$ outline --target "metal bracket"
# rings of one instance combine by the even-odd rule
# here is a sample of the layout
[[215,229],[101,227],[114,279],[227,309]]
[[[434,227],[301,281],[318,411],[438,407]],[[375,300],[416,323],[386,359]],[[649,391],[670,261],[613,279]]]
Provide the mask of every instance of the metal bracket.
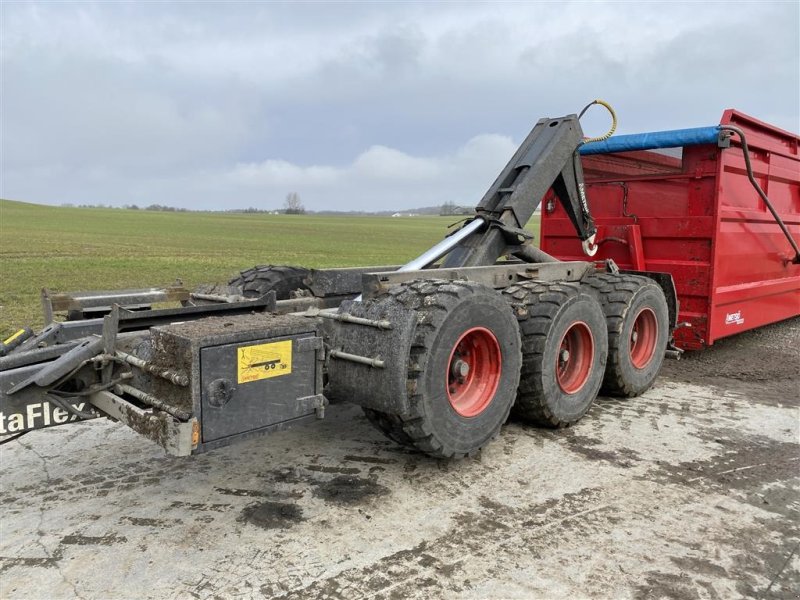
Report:
[[547,281],[580,281],[586,274],[594,269],[593,263],[580,261],[568,262],[560,262],[511,264],[507,266],[499,265],[478,267],[443,268],[415,271],[384,273],[371,273],[363,275],[362,286],[365,298],[373,297],[387,290],[394,285],[418,279],[468,280],[498,289],[502,289],[519,282],[532,279]]
[[328,404],[328,401],[323,394],[316,394],[318,395],[297,398],[297,403],[305,404],[313,406],[315,413],[317,419],[323,419],[325,415],[325,408]]
[[184,422],[178,422],[166,413],[155,414],[151,409],[146,410],[133,405],[117,395],[107,391],[101,391],[89,396],[89,402],[102,412],[130,427],[135,431],[154,441],[166,450],[171,456],[187,456],[192,453],[195,431],[199,431],[199,423],[194,419]]

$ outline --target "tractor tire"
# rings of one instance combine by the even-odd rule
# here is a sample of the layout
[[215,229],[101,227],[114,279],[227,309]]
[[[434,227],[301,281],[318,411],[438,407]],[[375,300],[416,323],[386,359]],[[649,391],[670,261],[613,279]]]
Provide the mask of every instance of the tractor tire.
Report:
[[276,291],[276,300],[285,300],[290,298],[292,293],[298,290],[309,291],[304,281],[309,271],[302,267],[266,265],[261,265],[240,272],[239,276],[229,280],[229,286],[238,290],[241,295],[247,298],[258,298],[271,291]]
[[519,332],[513,312],[500,295],[492,289],[473,282],[461,281],[421,280],[401,284],[389,292],[393,301],[416,312],[416,327],[407,360],[408,413],[397,415],[364,408],[368,420],[395,442],[418,449],[433,457],[451,459],[474,455],[496,437],[507,418],[515,397],[522,361]]
[[660,286],[648,277],[624,274],[594,274],[583,280],[582,285],[593,291],[600,302],[606,318],[609,344],[609,353],[601,392],[608,395],[631,397],[640,395],[652,386],[662,366],[669,338],[669,315],[666,299]]
[[608,346],[605,318],[598,300],[575,285],[555,283],[528,282],[508,287],[503,294],[516,312],[522,338],[523,363],[519,388],[512,413],[516,417],[536,425],[554,428],[562,428],[573,424],[583,417],[597,396],[603,379]]

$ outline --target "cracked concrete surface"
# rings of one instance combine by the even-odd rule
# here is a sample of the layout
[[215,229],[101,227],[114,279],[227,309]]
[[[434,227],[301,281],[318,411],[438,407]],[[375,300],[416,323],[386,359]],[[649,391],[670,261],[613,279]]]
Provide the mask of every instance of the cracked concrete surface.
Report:
[[568,598],[797,598],[800,587],[800,458],[798,415],[800,392],[800,318],[719,343],[715,348],[667,364],[655,387],[639,399],[600,398],[586,418],[573,428],[555,432],[509,422],[498,440],[475,459],[452,463],[435,461],[400,448],[371,428],[356,406],[333,406],[324,421],[188,459],[166,458],[157,447],[118,424],[100,420],[34,432],[1,448],[0,595],[4,598]]

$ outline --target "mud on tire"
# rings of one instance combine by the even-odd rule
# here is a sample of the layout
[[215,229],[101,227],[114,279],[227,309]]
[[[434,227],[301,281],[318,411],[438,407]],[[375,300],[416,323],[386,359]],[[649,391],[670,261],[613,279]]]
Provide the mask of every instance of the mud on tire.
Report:
[[508,287],[503,294],[516,313],[522,337],[523,361],[519,388],[512,412],[518,418],[537,425],[558,428],[569,426],[583,417],[595,399],[602,383],[607,352],[607,336],[604,315],[596,298],[575,285],[554,283],[528,282]]
[[608,330],[609,353],[601,392],[610,395],[629,397],[640,395],[652,386],[662,366],[669,337],[669,314],[666,300],[660,286],[648,277],[625,274],[594,274],[584,279],[581,285],[593,292],[601,303],[607,322]]
[[496,437],[507,419],[518,385],[521,362],[520,339],[516,320],[509,306],[497,292],[479,284],[463,281],[424,280],[401,284],[389,292],[395,302],[416,311],[416,327],[407,362],[409,412],[401,415],[389,414],[367,408],[363,409],[369,421],[395,442],[414,447],[437,458],[459,458],[474,454]]
[[309,290],[303,281],[308,274],[308,270],[300,267],[267,265],[261,265],[240,272],[240,274],[229,281],[229,286],[239,290],[241,295],[248,298],[258,298],[271,291],[276,291],[276,300],[285,300],[290,298],[292,292],[299,290]]

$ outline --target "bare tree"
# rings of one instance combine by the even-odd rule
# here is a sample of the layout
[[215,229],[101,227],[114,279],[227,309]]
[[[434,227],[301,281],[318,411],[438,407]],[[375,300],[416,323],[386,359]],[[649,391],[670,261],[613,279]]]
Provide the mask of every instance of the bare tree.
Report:
[[455,215],[460,214],[460,209],[455,203],[451,201],[446,201],[448,202],[443,203],[440,209],[440,215],[445,216]]
[[284,205],[284,212],[287,214],[305,214],[305,209],[303,205],[299,195],[295,192],[290,192],[286,197]]

